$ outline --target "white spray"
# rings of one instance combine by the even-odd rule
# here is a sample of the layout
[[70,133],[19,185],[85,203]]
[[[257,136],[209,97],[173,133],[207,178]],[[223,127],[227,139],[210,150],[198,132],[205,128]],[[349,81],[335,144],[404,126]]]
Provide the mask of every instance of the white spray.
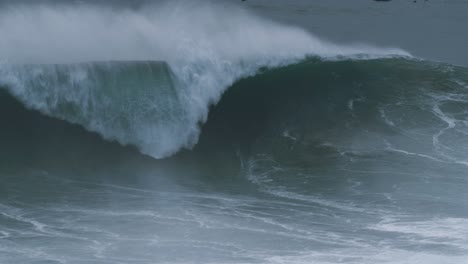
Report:
[[[318,56],[326,58],[347,57],[362,55],[368,58],[396,55],[407,56],[406,52],[396,49],[383,49],[362,45],[341,46],[323,41],[302,29],[278,24],[258,17],[242,9],[229,5],[194,2],[173,2],[151,7],[139,11],[83,6],[67,7],[23,6],[0,11],[0,73],[0,83],[28,107],[38,110],[45,114],[79,124],[91,131],[100,133],[104,138],[116,140],[121,143],[135,145],[144,153],[157,158],[169,156],[182,148],[189,148],[196,144],[199,133],[199,124],[206,120],[209,106],[217,102],[225,89],[239,79],[255,74],[260,67],[278,67],[299,61],[308,56]],[[96,61],[162,61],[167,63],[171,77],[159,77],[152,87],[145,87],[143,93],[136,83],[117,84],[119,92],[107,95],[101,93],[103,82],[107,84],[120,80],[118,74],[108,74],[113,80],[104,81],[94,77],[96,65],[91,63]],[[174,91],[169,98],[160,90],[169,83],[160,79],[171,78]],[[107,70],[122,73],[120,68],[109,63]],[[63,105],[74,110],[64,112]]]

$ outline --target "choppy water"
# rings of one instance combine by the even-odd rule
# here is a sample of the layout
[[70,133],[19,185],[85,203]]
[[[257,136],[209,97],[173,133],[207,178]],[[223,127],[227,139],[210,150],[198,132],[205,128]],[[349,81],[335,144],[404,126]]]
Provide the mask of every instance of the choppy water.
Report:
[[[0,41],[0,121],[0,263],[468,263],[468,70],[464,67],[415,58],[403,49],[333,44],[295,27],[281,25],[230,5],[210,4],[196,5],[183,3],[150,6],[145,9],[108,9],[102,6],[21,6],[2,10],[0,29],[4,37]],[[97,38],[86,37],[91,31]]]

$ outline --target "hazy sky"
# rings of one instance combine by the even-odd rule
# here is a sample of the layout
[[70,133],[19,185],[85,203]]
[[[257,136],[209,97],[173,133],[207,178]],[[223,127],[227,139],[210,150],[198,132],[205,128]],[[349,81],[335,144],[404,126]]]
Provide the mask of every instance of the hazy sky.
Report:
[[[218,3],[222,1],[243,6],[260,15],[288,24],[298,25],[319,36],[339,43],[360,42],[382,46],[398,47],[408,51],[418,57],[468,66],[468,52],[465,51],[468,46],[468,36],[465,25],[468,25],[468,1],[460,0],[416,0],[395,0],[388,2],[378,2],[370,0],[355,0],[351,1],[333,0],[249,0],[245,1],[235,0],[219,0],[214,2]],[[92,0],[70,0],[66,1],[54,0],[19,0],[28,4],[41,2],[70,3],[79,5],[92,3],[115,7],[124,6],[137,9],[148,3],[164,2],[160,0]],[[2,0],[0,3],[18,3],[18,0]]]

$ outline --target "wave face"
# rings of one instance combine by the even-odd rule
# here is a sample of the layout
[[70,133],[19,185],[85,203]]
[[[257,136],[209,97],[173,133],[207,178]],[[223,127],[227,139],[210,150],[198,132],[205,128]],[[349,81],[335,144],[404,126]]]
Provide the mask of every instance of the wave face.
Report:
[[239,79],[254,75],[262,68],[274,68],[296,63],[310,56],[332,59],[347,57],[363,59],[395,56],[409,56],[406,52],[396,49],[356,45],[341,46],[326,42],[300,29],[277,24],[254,16],[246,11],[227,5],[200,3],[175,2],[167,4],[147,7],[144,11],[115,10],[97,7],[35,6],[11,7],[2,10],[0,16],[0,30],[3,34],[0,43],[0,84],[28,107],[48,115],[81,125],[91,131],[99,133],[102,137],[138,147],[142,152],[156,158],[167,157],[182,148],[191,148],[196,144],[200,131],[199,124],[205,122],[208,115],[209,107],[218,101],[225,90]]
[[88,63],[61,65],[4,65],[0,71],[2,78],[2,84],[17,98],[30,108],[38,110],[45,114],[73,123],[79,124],[92,131],[96,131],[106,139],[115,140],[123,144],[131,144],[136,146],[144,153],[158,157],[175,151],[179,145],[188,144],[195,140],[195,132],[190,129],[191,116],[187,108],[182,107],[188,103],[182,91],[176,89],[170,71],[166,63],[146,62],[113,62],[111,63]]
[[[427,177],[433,179],[464,179],[468,163],[466,154],[468,129],[468,70],[463,67],[403,58],[360,60],[329,61],[310,59],[297,64],[265,72],[257,76],[242,80],[229,89],[217,107],[211,112],[200,141],[200,148],[237,146],[243,156],[243,169],[246,177],[263,191],[273,195],[299,200],[313,199],[310,193],[320,193],[325,186],[337,194],[340,188],[337,184],[338,179],[346,179],[359,182],[366,173],[378,179],[389,176],[382,181],[400,183],[415,177]],[[445,197],[444,190],[433,186],[429,195],[425,190],[412,190],[409,182],[402,192],[420,196],[408,203],[424,203],[425,195]],[[350,200],[355,200],[356,194],[348,183],[339,183],[351,189],[340,193]],[[455,192],[447,200],[454,201],[463,200],[466,195]],[[361,202],[372,201],[373,197],[365,197]],[[384,185],[383,189],[391,188],[392,184]],[[316,183],[317,178],[325,182]],[[467,212],[462,207],[459,212]],[[446,209],[452,210],[452,205]]]
[[[6,92],[0,93],[0,119],[3,123],[0,132],[0,259],[7,263],[50,262],[87,263],[255,263],[396,263],[467,263],[468,237],[467,151],[468,147],[468,72],[466,68],[403,58],[334,61],[311,58],[296,64],[266,70],[237,82],[229,88],[211,109],[195,149],[161,160],[148,158],[131,149],[107,142],[77,127],[26,109]],[[67,73],[89,69],[86,80],[92,80],[88,96],[98,98],[79,108],[77,101],[69,100],[69,104],[51,103],[80,97],[69,93],[58,94],[63,100],[44,98],[35,108],[49,109],[49,115],[63,115],[77,123],[96,119],[119,131],[128,131],[127,138],[139,131],[127,116],[142,109],[123,103],[116,105],[102,103],[112,94],[110,102],[147,99],[151,102],[165,96],[161,104],[180,114],[157,116],[158,110],[146,117],[154,124],[140,123],[161,133],[166,129],[161,118],[179,133],[186,125],[181,118],[188,118],[172,78],[157,79],[160,73],[169,70],[166,63],[113,63],[37,66],[54,72],[64,88],[73,87],[73,82],[59,73],[68,68]],[[136,75],[139,83],[159,83],[157,96],[150,86],[143,85],[131,96],[124,87],[133,83]],[[28,77],[36,66],[20,65]],[[118,80],[122,85],[107,85],[109,79]],[[39,86],[36,77],[34,84],[39,89],[51,89],[46,85]],[[28,91],[14,96],[28,98]],[[114,112],[121,113],[118,120],[111,117]],[[158,72],[150,76],[144,72]]]
[[468,264],[468,68],[414,59],[398,49],[377,48],[361,45],[334,45],[299,29],[274,23],[228,5],[172,1],[166,5],[148,6],[143,10],[130,11],[100,7],[34,6],[11,7],[0,10],[0,246],[0,263],[142,263],[324,263],[370,264],[381,263]]

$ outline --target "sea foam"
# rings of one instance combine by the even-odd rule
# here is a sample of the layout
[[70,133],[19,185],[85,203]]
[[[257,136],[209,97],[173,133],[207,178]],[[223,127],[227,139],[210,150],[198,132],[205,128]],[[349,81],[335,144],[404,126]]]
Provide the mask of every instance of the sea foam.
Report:
[[[109,139],[136,146],[144,153],[156,158],[168,157],[182,148],[191,148],[196,144],[200,131],[200,124],[206,121],[210,106],[218,101],[225,90],[237,80],[253,75],[262,67],[278,67],[297,62],[309,56],[328,58],[351,57],[368,58],[410,55],[403,50],[391,48],[378,48],[367,45],[338,45],[325,41],[302,29],[272,22],[233,5],[180,1],[148,6],[140,10],[116,9],[92,6],[66,6],[48,7],[37,5],[4,8],[0,13],[0,61],[0,84],[28,107],[48,115],[76,123]],[[154,61],[163,62],[164,68],[154,66]],[[95,61],[104,61],[107,66],[96,66]],[[113,61],[127,61],[124,67],[121,62],[114,65]],[[145,62],[147,67],[136,66]],[[139,85],[140,79],[146,83]]]

